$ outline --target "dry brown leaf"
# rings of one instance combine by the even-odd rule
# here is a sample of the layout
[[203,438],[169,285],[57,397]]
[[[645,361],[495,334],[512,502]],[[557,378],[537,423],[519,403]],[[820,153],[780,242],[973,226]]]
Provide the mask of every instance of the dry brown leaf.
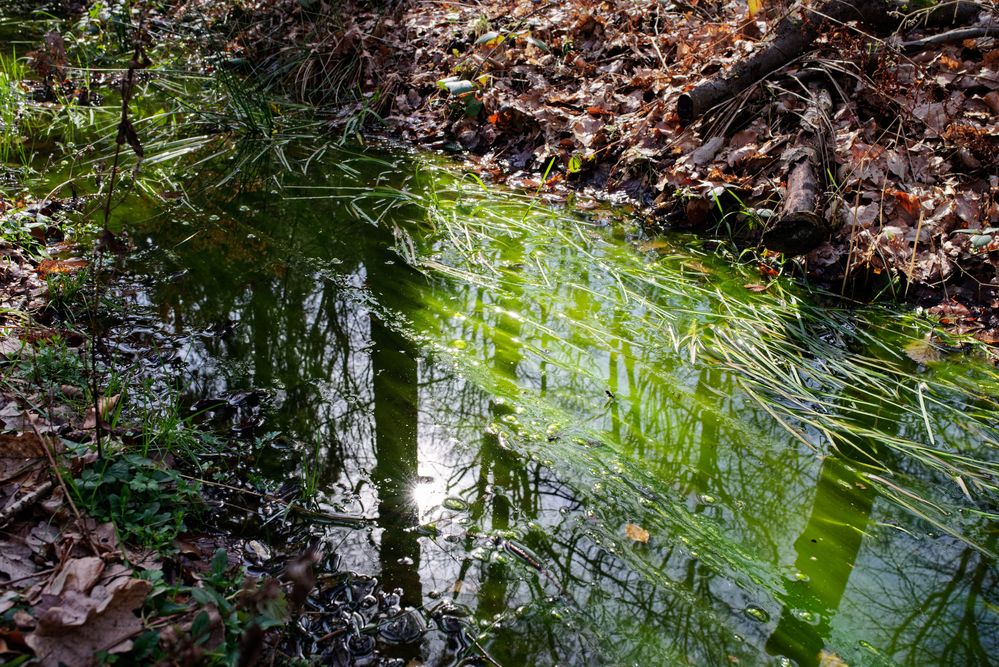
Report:
[[40,262],[37,268],[37,272],[43,277],[55,274],[70,274],[81,270],[87,266],[87,261],[80,259],[54,260],[52,259],[45,259]]
[[72,558],[66,562],[55,576],[48,583],[42,591],[42,595],[57,596],[69,591],[88,593],[97,582],[104,570],[104,561],[99,557]]
[[2,579],[8,582],[13,581],[18,581],[18,587],[31,585],[35,580],[32,576],[41,569],[32,560],[33,552],[31,548],[19,541],[12,541],[0,540],[0,574]]
[[35,652],[42,667],[57,667],[61,664],[79,666],[87,666],[95,664],[97,654],[103,650],[113,654],[131,649],[131,639],[143,629],[143,624],[135,612],[143,603],[151,587],[150,583],[144,580],[119,578],[106,586],[98,584],[88,596],[71,590],[45,610],[39,617],[36,629],[25,637],[25,641]]
[[648,543],[650,536],[649,532],[636,524],[629,523],[625,525],[625,532],[628,538],[636,542],[643,543]]
[[[97,402],[101,415],[101,423],[105,422],[108,416],[116,407],[120,399],[120,393],[110,397],[100,397]],[[92,405],[87,411],[85,419],[82,428],[87,429],[92,429],[96,427],[97,423],[95,410]]]
[[46,456],[42,444],[34,433],[16,436],[9,434],[0,434],[0,482],[4,482],[24,471],[34,463]]
[[848,663],[836,654],[823,648],[818,655],[819,661],[818,663],[819,667],[848,667]]

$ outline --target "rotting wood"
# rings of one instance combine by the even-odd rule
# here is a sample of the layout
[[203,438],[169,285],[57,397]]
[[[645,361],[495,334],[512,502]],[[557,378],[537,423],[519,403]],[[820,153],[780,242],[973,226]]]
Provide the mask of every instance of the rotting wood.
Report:
[[802,116],[801,127],[795,146],[787,152],[785,160],[788,166],[786,193],[782,201],[779,213],[771,225],[763,232],[762,243],[766,248],[789,255],[805,254],[830,238],[833,224],[824,216],[824,188],[817,175],[822,174],[827,140],[826,131],[832,110],[832,98],[828,90],[820,88],[811,93],[809,107]]
[[[724,101],[732,98],[812,50],[813,44],[824,26],[855,21],[877,33],[884,34],[903,26],[910,18],[901,11],[901,3],[888,0],[827,0],[814,7],[791,13],[777,24],[773,37],[759,51],[735,64],[727,73],[701,84],[678,98],[677,113],[683,125],[690,124],[709,109]],[[974,20],[982,8],[974,2],[956,2],[929,12],[919,14],[920,22],[930,25],[958,25]]]
[[762,241],[765,248],[789,255],[800,255],[808,252],[830,237],[830,226],[820,212],[816,211],[821,200],[820,191],[812,159],[806,156],[798,159],[792,166],[787,181],[787,193],[783,201],[780,214],[775,223],[764,232]]

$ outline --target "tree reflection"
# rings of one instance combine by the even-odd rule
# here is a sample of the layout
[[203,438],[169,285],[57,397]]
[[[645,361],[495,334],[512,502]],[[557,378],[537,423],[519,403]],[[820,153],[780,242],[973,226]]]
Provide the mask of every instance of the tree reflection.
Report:
[[[674,308],[691,322],[712,321],[714,304],[694,295],[684,301],[648,286],[624,300],[617,283],[596,265],[580,270],[579,253],[541,233],[499,233],[467,252],[482,265],[461,267],[482,280],[425,279],[387,252],[393,225],[407,226],[406,215],[385,216],[379,229],[336,205],[268,203],[263,196],[250,221],[259,244],[220,221],[217,235],[203,234],[178,247],[192,268],[189,278],[161,286],[155,301],[191,338],[189,355],[202,370],[200,392],[263,386],[274,392],[271,428],[281,427],[298,443],[322,442],[318,455],[270,452],[276,480],[300,465],[324,466],[322,491],[377,518],[377,541],[345,532],[343,552],[354,555],[357,568],[380,566],[385,588],[402,587],[406,605],[430,604],[432,590],[468,606],[489,629],[485,641],[503,664],[692,663],[765,662],[769,653],[814,666],[824,648],[836,651],[862,637],[912,665],[925,655],[942,664],[985,664],[999,636],[983,609],[995,601],[995,565],[971,550],[925,548],[915,536],[879,528],[887,512],[841,457],[818,460],[742,390],[738,375],[711,360],[665,351],[648,303]],[[469,501],[467,514],[430,509],[448,539],[423,537],[410,529],[424,520],[410,493],[428,463],[439,466],[432,490]],[[408,326],[373,312],[420,318],[410,331],[433,344],[458,341],[484,382],[462,381],[450,367],[419,361]],[[520,401],[558,425],[549,438],[513,440]],[[751,603],[767,606],[776,618],[763,624],[748,620],[742,611]],[[629,541],[623,531],[626,523],[639,524],[652,535],[648,543]],[[537,564],[502,549],[507,538],[534,552]],[[222,320],[237,323],[224,335],[203,334]],[[887,414],[868,431],[900,429]],[[429,252],[435,259],[447,255],[444,241]],[[903,527],[913,526],[909,517],[889,517]],[[600,259],[596,242],[586,262]]]
[[859,482],[858,477],[844,469],[842,462],[833,457],[825,457],[821,466],[811,513],[804,529],[794,543],[796,557],[794,563],[795,575],[785,580],[786,593],[779,622],[765,645],[769,652],[791,658],[802,667],[820,664],[823,650],[830,633],[832,618],[839,607],[866,532],[876,494],[872,488]]
[[407,341],[389,328],[376,316],[371,317],[373,404],[376,464],[371,471],[371,479],[378,492],[378,525],[381,530],[379,554],[383,584],[386,589],[402,588],[404,604],[415,607],[421,606],[423,599],[419,572],[420,560],[420,542],[415,528],[419,523],[418,509],[412,498],[412,490],[418,475],[418,441],[417,418],[418,396],[417,362]]

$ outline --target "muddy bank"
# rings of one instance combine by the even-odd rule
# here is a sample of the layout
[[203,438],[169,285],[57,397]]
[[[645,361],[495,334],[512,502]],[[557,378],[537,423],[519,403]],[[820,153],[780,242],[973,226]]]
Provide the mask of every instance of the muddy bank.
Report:
[[[995,172],[999,132],[999,49],[987,26],[995,19],[984,3],[964,19],[978,31],[948,38],[947,27],[926,27],[917,14],[888,34],[851,21],[812,26],[812,50],[685,126],[676,112],[681,95],[725,75],[734,65],[764,51],[788,13],[775,3],[750,18],[745,3],[677,4],[506,1],[481,6],[428,3],[356,4],[342,11],[325,2],[250,3],[227,17],[237,36],[231,43],[232,62],[285,85],[332,114],[339,128],[377,127],[417,144],[467,153],[481,178],[556,194],[582,188],[624,192],[654,211],[656,225],[730,234],[751,245],[782,217],[792,172],[807,154],[817,196],[808,204],[826,228],[791,261],[771,260],[855,298],[912,300],[986,340],[998,340],[999,186]],[[787,249],[778,232],[767,245]]]

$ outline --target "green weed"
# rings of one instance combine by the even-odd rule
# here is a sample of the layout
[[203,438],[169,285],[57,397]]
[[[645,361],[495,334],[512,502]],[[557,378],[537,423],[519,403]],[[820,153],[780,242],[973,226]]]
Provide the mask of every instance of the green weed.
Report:
[[87,373],[84,361],[78,349],[71,348],[61,336],[57,335],[40,340],[30,348],[31,352],[19,361],[22,377],[45,389],[67,385],[78,387],[85,386]]
[[176,471],[136,454],[125,453],[100,459],[92,466],[84,470],[72,483],[72,490],[80,507],[100,522],[113,522],[122,541],[163,552],[172,551],[175,538],[186,529],[185,518],[190,510],[201,505],[197,486],[183,479]]

